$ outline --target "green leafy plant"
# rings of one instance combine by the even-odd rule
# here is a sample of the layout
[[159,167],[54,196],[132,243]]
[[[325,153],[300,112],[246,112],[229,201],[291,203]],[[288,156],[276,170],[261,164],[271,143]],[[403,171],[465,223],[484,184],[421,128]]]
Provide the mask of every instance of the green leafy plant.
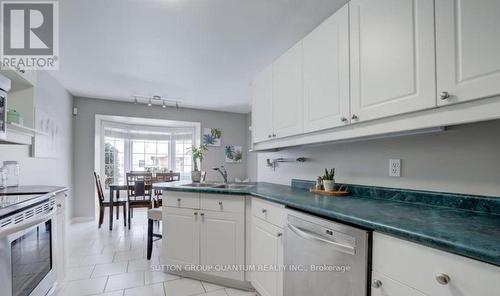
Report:
[[220,139],[222,134],[221,130],[217,128],[212,128],[211,130],[211,134],[213,138],[218,139]]
[[193,172],[194,171],[198,171],[198,159],[201,167],[201,162],[203,161],[204,155],[208,148],[206,144],[204,144],[197,147],[196,146],[192,146],[190,150],[191,150],[194,166]]
[[335,168],[333,168],[329,170],[326,167],[325,169],[325,173],[322,178],[324,180],[334,180],[335,174]]

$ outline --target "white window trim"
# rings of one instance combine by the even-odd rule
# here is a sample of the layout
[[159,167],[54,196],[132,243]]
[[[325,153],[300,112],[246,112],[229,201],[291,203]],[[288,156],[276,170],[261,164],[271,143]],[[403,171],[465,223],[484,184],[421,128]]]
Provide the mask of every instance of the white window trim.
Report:
[[[183,129],[188,129],[194,133],[194,145],[199,145],[201,142],[201,122],[196,122],[169,120],[142,118],[95,114],[95,142],[94,170],[100,172],[101,176],[104,176],[104,146],[105,142],[104,123],[120,125],[146,126],[154,130],[160,129],[164,131],[170,128],[179,131]],[[175,168],[175,152],[170,158],[173,162],[172,168]],[[127,163],[127,167],[131,167],[131,163]],[[171,146],[172,152],[176,146]],[[132,121],[135,124],[127,124]],[[174,141],[169,141],[173,145]],[[130,154],[128,150],[124,152]],[[130,162],[132,160],[126,160],[126,162]]]

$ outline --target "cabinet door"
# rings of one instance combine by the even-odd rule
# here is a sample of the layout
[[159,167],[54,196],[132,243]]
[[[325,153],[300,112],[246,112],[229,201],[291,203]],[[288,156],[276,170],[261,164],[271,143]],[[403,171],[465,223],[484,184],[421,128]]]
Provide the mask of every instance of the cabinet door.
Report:
[[279,138],[299,134],[303,132],[303,74],[302,76],[303,53],[302,42],[300,42],[290,49],[273,63],[273,100],[272,115],[275,138]]
[[272,113],[272,108],[273,90],[272,86],[273,76],[273,69],[271,65],[260,73],[254,81],[253,84],[253,93],[252,116],[253,143],[269,140],[272,136],[273,132]]
[[353,122],[375,119],[435,107],[436,103],[435,86],[434,0],[351,0],[350,5],[351,85],[351,110]]
[[275,226],[258,218],[252,217],[252,235],[251,239],[252,251],[252,262],[257,269],[252,274],[252,284],[259,294],[263,296],[283,296],[283,273],[276,271],[259,271],[258,268],[264,266],[270,266],[272,265],[277,267],[283,265],[283,252],[282,229]]
[[372,272],[372,282],[378,282],[381,286],[376,287],[372,284],[371,293],[372,296],[424,296],[426,295],[414,289],[396,281],[390,278],[376,272]]
[[349,67],[349,12],[348,5],[345,5],[306,37],[303,41],[304,59],[304,114],[304,131],[309,132],[341,126],[349,122],[350,114]]
[[162,259],[162,264],[168,264],[172,265],[177,264],[199,264],[199,252],[200,244],[199,240],[200,234],[198,221],[200,219],[198,210],[163,207],[163,235],[162,244],[163,248]]
[[[500,0],[486,0],[482,1],[466,0],[459,1],[455,0],[437,0],[436,5],[436,44],[437,60],[438,104],[443,105],[483,98],[500,94],[500,35],[498,31],[500,27]],[[442,96],[444,91],[449,93],[450,97]]]
[[[244,217],[243,213],[211,212],[205,210],[200,217],[201,221],[201,241],[200,245],[201,261],[201,265],[216,266],[244,265],[245,261]],[[240,271],[232,271],[208,272],[211,274],[242,281],[244,280],[244,270]]]

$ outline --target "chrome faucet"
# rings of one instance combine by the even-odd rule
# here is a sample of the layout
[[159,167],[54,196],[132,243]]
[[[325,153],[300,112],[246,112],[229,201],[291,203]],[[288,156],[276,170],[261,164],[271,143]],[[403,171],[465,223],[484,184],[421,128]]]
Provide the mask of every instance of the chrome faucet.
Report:
[[224,166],[220,166],[220,168],[216,167],[213,168],[213,170],[218,171],[222,176],[224,180],[224,184],[227,184],[228,182],[227,177],[228,179],[228,174]]

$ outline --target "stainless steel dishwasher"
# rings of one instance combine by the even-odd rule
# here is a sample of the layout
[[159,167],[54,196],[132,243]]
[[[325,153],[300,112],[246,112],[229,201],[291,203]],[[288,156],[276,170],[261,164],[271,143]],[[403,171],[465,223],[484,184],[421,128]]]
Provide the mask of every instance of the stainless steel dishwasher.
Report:
[[304,214],[298,212],[288,215],[285,233],[285,249],[284,296],[368,296],[369,232],[349,226]]

